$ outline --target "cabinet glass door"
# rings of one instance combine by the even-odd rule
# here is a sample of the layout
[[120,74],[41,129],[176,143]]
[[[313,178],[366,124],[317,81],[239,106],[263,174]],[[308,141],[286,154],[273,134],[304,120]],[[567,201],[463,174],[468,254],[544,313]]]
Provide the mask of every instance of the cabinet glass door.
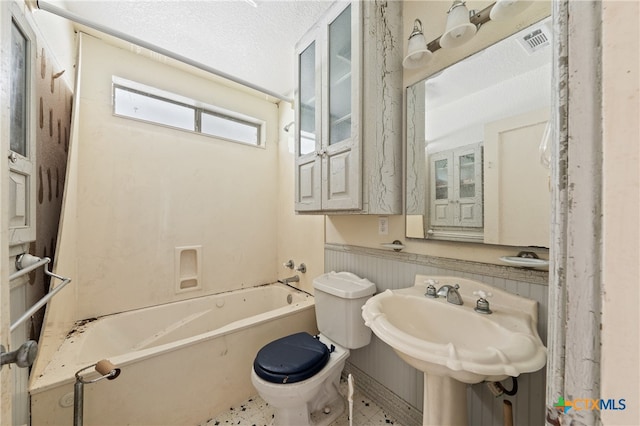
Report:
[[299,142],[299,155],[304,155],[312,153],[316,148],[317,135],[316,110],[316,44],[314,40],[299,56],[299,103],[300,107]]
[[448,200],[449,194],[449,180],[448,159],[442,159],[434,162],[435,166],[435,196],[436,200]]
[[483,226],[482,189],[482,148],[480,143],[460,148],[453,151],[453,160],[455,163],[454,182],[455,188],[454,205],[455,203],[454,222],[455,226],[459,226],[467,228],[480,228]]
[[349,6],[329,25],[328,44],[329,74],[328,78],[329,84],[328,92],[329,102],[329,145],[351,138],[351,114],[352,110],[351,99],[352,70],[351,61],[351,6]]
[[475,197],[476,193],[475,189],[476,179],[476,173],[475,154],[469,153],[458,157],[459,165],[459,194],[460,198],[470,198]]

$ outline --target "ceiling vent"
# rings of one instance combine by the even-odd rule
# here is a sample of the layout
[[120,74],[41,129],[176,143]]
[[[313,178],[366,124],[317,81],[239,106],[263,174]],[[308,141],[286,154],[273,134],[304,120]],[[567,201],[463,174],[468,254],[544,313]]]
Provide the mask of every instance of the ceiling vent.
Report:
[[551,42],[551,38],[549,30],[546,26],[542,26],[532,31],[525,34],[518,38],[520,45],[524,48],[527,53],[532,54],[537,51],[542,49],[547,46],[549,46]]

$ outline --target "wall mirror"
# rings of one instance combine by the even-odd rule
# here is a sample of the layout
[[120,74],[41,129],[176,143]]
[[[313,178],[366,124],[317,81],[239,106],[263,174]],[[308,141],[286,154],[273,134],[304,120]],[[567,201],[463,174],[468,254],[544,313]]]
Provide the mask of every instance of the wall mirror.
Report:
[[496,245],[549,247],[549,222],[551,199],[547,151],[551,98],[551,19],[547,18],[407,88],[406,93],[407,128],[406,173],[406,237],[414,238],[476,242]]

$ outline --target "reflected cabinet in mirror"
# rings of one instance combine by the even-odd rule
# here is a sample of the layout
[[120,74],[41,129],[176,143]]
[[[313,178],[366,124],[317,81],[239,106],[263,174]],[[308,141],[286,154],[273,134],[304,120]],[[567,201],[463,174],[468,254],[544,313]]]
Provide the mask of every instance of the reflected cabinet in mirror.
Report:
[[417,238],[477,242],[500,245],[549,247],[550,188],[547,157],[548,133],[551,99],[551,24],[548,18],[407,88],[406,221],[407,237]]

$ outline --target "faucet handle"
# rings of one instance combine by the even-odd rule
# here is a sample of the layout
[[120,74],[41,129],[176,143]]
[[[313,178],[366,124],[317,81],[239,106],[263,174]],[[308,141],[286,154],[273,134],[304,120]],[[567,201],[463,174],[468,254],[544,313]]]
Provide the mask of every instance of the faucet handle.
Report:
[[492,313],[489,302],[488,303],[487,298],[492,296],[492,292],[486,292],[482,290],[478,290],[473,292],[473,294],[479,297],[476,303],[475,311],[482,314],[490,314]]
[[[425,296],[433,298],[437,298],[438,297],[437,295],[435,286],[432,284],[428,284],[426,290]],[[428,283],[429,280],[428,280],[424,282],[427,283]]]
[[284,263],[283,262],[283,267],[291,269],[293,269],[295,268],[295,264],[293,260],[292,261],[291,259]]
[[478,290],[473,292],[473,294],[477,296],[481,299],[482,299],[486,300],[488,297],[492,297],[492,293],[490,292],[486,292],[482,290]]

